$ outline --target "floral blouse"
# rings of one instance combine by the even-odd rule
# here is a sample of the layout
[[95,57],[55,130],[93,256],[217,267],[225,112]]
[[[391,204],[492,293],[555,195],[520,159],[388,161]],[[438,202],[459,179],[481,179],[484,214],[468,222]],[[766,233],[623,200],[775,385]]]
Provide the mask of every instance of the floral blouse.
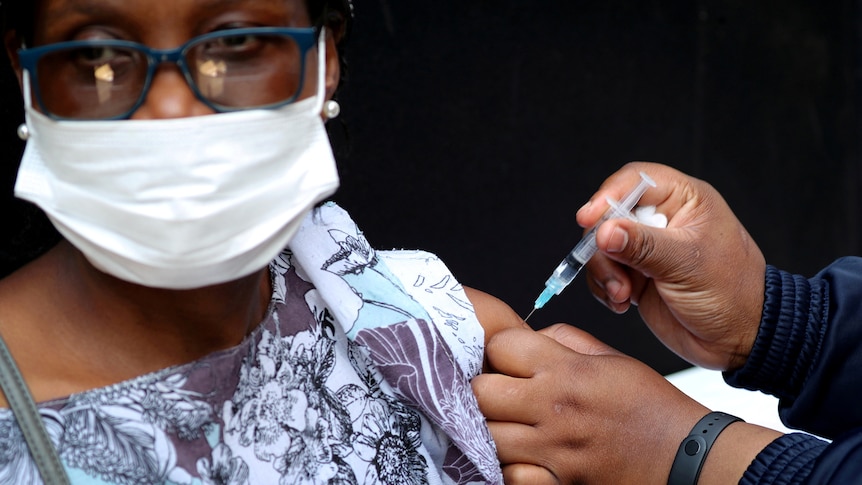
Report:
[[[239,345],[193,362],[38,405],[40,413],[73,484],[363,484],[503,483],[494,446],[468,383],[481,369],[484,336],[463,290],[442,262],[429,253],[411,251],[374,251],[343,209],[329,203],[312,212],[286,251],[270,265],[274,291],[266,320]],[[42,483],[10,409],[0,409],[0,484]]]

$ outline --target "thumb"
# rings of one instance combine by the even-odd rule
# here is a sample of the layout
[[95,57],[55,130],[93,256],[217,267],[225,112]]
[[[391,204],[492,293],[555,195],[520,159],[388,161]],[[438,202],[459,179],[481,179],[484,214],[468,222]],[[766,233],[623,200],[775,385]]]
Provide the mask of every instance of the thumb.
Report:
[[688,257],[690,252],[695,258],[698,253],[696,242],[684,229],[673,229],[653,227],[625,219],[610,219],[600,226],[596,234],[597,248],[610,258],[641,273],[646,277],[661,280],[671,279],[686,265],[685,261],[697,261]]

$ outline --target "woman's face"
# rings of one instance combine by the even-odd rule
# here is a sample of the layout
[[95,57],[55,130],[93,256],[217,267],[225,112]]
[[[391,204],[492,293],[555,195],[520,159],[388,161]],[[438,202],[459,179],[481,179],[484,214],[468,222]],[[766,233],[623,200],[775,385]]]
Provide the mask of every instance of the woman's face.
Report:
[[[68,41],[106,39],[132,41],[156,49],[170,49],[182,45],[190,39],[208,33],[247,27],[309,27],[311,23],[303,0],[157,0],[141,1],[119,0],[41,0],[38,5],[35,24],[34,47]],[[158,67],[144,102],[130,117],[138,119],[172,118],[205,115],[214,111],[196,97],[178,67],[171,63],[163,63]],[[77,103],[71,90],[58,87],[63,82],[69,83],[69,76],[58,70],[61,74],[40,77],[42,96],[54,96],[53,103],[60,106]],[[315,93],[317,88],[317,48],[312,48],[306,59],[306,72],[301,98]],[[328,41],[327,46],[327,94],[331,96],[338,79],[338,65],[334,42]],[[284,90],[284,77],[266,75],[267,82],[247,91],[246,96],[253,97],[263,91]],[[242,54],[242,46],[229,46]],[[49,89],[56,81],[58,89]],[[15,54],[10,52],[17,69]],[[106,54],[101,51],[95,56]]]

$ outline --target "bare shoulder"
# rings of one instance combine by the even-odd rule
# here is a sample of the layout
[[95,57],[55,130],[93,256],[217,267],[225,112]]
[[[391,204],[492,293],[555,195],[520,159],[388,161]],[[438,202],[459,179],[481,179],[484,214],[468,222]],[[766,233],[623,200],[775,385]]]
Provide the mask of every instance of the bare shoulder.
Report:
[[501,300],[487,293],[468,287],[464,287],[467,296],[473,305],[478,319],[485,331],[485,343],[496,333],[506,328],[518,327],[519,328],[530,328],[518,314],[514,312],[510,306]]

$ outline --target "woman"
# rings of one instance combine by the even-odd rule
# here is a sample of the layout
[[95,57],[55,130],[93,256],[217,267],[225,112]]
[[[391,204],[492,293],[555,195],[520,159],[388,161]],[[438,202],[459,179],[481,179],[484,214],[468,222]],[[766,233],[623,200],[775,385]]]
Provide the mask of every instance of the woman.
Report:
[[[320,0],[162,0],[146,2],[103,0],[6,1],[5,46],[24,93],[27,145],[16,183],[16,195],[40,207],[64,238],[51,249],[0,283],[0,330],[32,394],[62,465],[74,483],[455,483],[502,481],[493,446],[467,381],[482,369],[483,320],[488,337],[501,327],[525,325],[505,304],[474,290],[462,289],[439,259],[419,252],[375,252],[342,208],[320,203],[337,188],[338,179],[320,114],[338,115],[330,101],[340,79],[338,47],[350,15],[350,4]],[[11,411],[0,409],[0,483],[38,483],[39,474]]]

